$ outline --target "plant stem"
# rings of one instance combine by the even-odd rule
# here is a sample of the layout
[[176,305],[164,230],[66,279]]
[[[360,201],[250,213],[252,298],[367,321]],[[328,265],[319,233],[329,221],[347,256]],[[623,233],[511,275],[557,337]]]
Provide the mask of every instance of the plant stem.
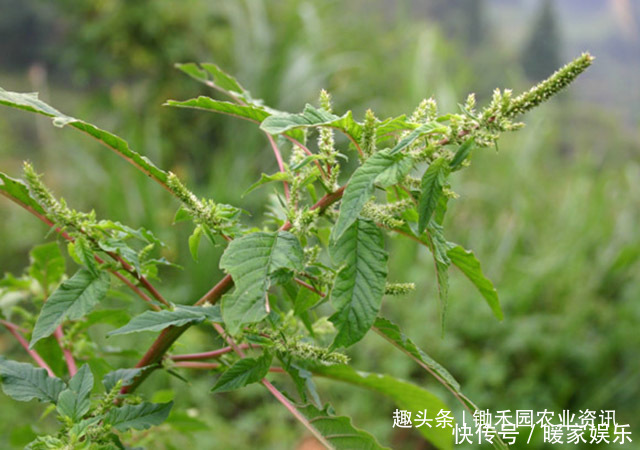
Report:
[[64,336],[61,324],[54,332],[54,336],[59,346],[63,353],[67,366],[69,374],[72,378],[77,372],[77,367],[72,353],[69,349],[65,347],[63,340],[64,340]]
[[10,322],[0,319],[0,323],[11,333],[25,350],[40,367],[45,369],[49,376],[53,377],[56,375],[40,355],[36,351],[29,348],[29,344],[21,334],[20,334],[18,326]]
[[272,394],[279,402],[283,404],[288,411],[309,430],[318,441],[327,448],[331,449],[333,447],[326,439],[316,428],[312,426],[308,419],[298,411],[296,407],[277,389],[267,380],[264,378],[261,382]]
[[[235,351],[231,346],[227,346],[220,349],[208,352],[188,354],[176,355],[171,355],[169,358],[174,361],[192,361],[217,358],[223,355]],[[247,344],[240,344],[239,347],[243,349],[248,349],[252,347],[258,348],[258,346]]]
[[[272,148],[277,161],[280,172],[285,172],[283,160],[281,154],[277,145],[271,134],[265,133],[270,144]],[[283,183],[285,196],[288,201],[290,197],[289,186],[288,182],[284,179]]]

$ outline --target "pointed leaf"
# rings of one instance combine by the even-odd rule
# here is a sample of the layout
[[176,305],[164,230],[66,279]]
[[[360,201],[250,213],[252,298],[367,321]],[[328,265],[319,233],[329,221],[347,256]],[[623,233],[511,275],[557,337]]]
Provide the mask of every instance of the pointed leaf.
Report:
[[439,123],[436,121],[431,121],[420,126],[414,130],[396,144],[391,150],[391,154],[395,154],[401,151],[405,148],[411,144],[417,139],[425,135],[430,134],[442,134],[448,132],[448,127]]
[[108,373],[103,377],[102,382],[105,388],[106,392],[110,392],[114,388],[118,382],[122,380],[122,387],[126,386],[132,383],[134,380],[136,378],[146,370],[148,370],[149,366],[144,366],[146,367],[123,369],[119,369]]
[[112,426],[119,431],[123,432],[129,429],[143,430],[162,423],[168,416],[174,402],[164,403],[152,403],[144,402],[137,405],[127,405],[109,410],[104,419],[104,423]]
[[186,63],[184,64],[176,64],[176,67],[193,78],[209,86],[214,85],[228,92],[234,92],[242,94],[248,93],[235,78],[224,71],[217,65],[210,63],[203,63],[199,65],[195,63]]
[[29,252],[30,260],[29,275],[37,280],[41,287],[47,292],[52,285],[57,285],[61,280],[65,272],[65,260],[61,252],[57,242],[51,242],[46,244],[36,246]]
[[239,360],[235,363],[220,376],[210,392],[214,393],[225,392],[235,390],[250,384],[260,381],[267,374],[271,364],[272,355],[266,351],[260,358],[244,358]]
[[383,188],[398,182],[410,169],[412,165],[407,165],[405,154],[392,155],[387,148],[376,153],[354,172],[346,188],[341,202],[339,218],[332,232],[332,240],[338,240],[345,231],[356,220],[364,205],[373,195],[375,183],[379,183]]
[[454,157],[449,164],[451,171],[455,171],[461,168],[462,164],[467,158],[475,146],[474,138],[469,138],[459,147],[454,156]]
[[[352,367],[345,365],[336,365],[332,366],[320,366],[312,368],[313,374],[345,382],[375,391],[391,398],[399,409],[416,412],[425,410],[434,412],[451,409],[436,396],[414,384],[383,374],[356,371]],[[434,427],[423,426],[416,429],[439,449],[453,449],[453,435],[449,429]]]
[[362,125],[356,122],[353,118],[351,111],[349,111],[342,116],[338,116],[323,109],[318,109],[307,103],[303,112],[298,114],[284,113],[275,114],[264,120],[261,125],[260,128],[268,133],[275,135],[299,128],[306,128],[323,126],[335,128],[345,133],[358,143],[362,130]]
[[205,96],[201,96],[197,98],[184,101],[169,100],[164,104],[168,106],[197,109],[221,113],[245,119],[256,123],[260,123],[271,115],[268,111],[253,105],[241,105],[234,103],[223,101],[219,101]]
[[45,212],[36,200],[31,197],[28,187],[20,180],[12,178],[0,171],[0,195],[3,195],[22,206],[29,208],[41,215],[45,215]]
[[32,335],[30,348],[38,341],[52,334],[55,330],[65,319],[74,320],[81,318],[105,297],[109,288],[110,280],[108,272],[101,272],[97,278],[88,269],[81,269],[69,279],[62,283],[58,289],[51,295],[44,305],[36,322]]
[[[448,371],[423,351],[415,345],[415,343],[403,333],[397,325],[385,318],[378,317],[374,325],[374,331],[408,356],[438,380],[439,382],[453,393],[463,406],[469,408],[472,412],[478,410],[478,407],[467,397],[461,392],[459,383],[455,379]],[[493,443],[494,448],[504,449],[508,448],[497,435]]]
[[423,175],[421,183],[421,194],[418,207],[419,217],[418,232],[421,234],[425,229],[433,213],[436,209],[440,198],[442,194],[449,168],[448,167],[447,161],[444,157],[440,157],[431,163]]
[[427,228],[429,240],[436,268],[436,273],[440,303],[440,310],[442,332],[444,335],[445,324],[448,306],[448,300],[449,282],[448,271],[451,261],[447,253],[452,245],[444,239],[442,227],[431,219]]
[[357,220],[330,249],[331,257],[335,262],[345,266],[337,273],[331,293],[331,300],[336,311],[330,318],[338,332],[332,344],[332,348],[343,346],[347,347],[360,340],[373,324],[380,308],[385,287],[387,272],[386,264],[388,255],[384,249],[384,239],[381,231],[372,222],[365,220]]
[[222,316],[231,334],[236,334],[242,324],[257,322],[266,316],[267,291],[271,284],[271,276],[280,269],[287,269],[301,271],[303,267],[303,251],[297,238],[292,233],[279,231],[274,233],[266,232],[251,233],[230,242],[220,261],[220,267],[232,276],[236,287],[234,293],[223,296],[222,305]]
[[93,387],[94,379],[88,365],[84,364],[76,374],[69,382],[69,388],[63,391],[58,398],[57,410],[63,415],[69,417],[76,422],[86,414],[90,408],[90,394]]
[[199,307],[178,306],[173,310],[147,311],[135,317],[128,323],[124,326],[108,333],[108,336],[118,335],[144,331],[160,331],[170,326],[179,327],[188,324],[197,324],[207,320],[221,322],[220,311],[219,307],[214,305],[210,307]]
[[476,287],[481,294],[485,299],[492,310],[495,316],[499,320],[503,320],[503,314],[500,305],[497,292],[491,281],[483,273],[480,263],[472,251],[466,250],[460,246],[454,246],[447,253],[453,264],[461,270]]
[[130,149],[126,141],[115,135],[99,128],[89,123],[66,115],[57,110],[39,99],[37,93],[19,93],[6,91],[0,87],[0,104],[44,115],[53,118],[54,125],[60,127],[68,125],[86,133],[95,138],[135,165],[147,174],[153,177],[162,183],[166,183],[168,174],[157,167],[145,157]]
[[310,424],[325,441],[331,448],[340,449],[352,449],[373,450],[386,449],[377,442],[376,438],[367,432],[354,427],[349,417],[335,415],[330,405],[327,405],[321,410],[312,405],[298,406],[298,411],[304,415]]
[[243,197],[259,187],[267,183],[275,181],[287,181],[292,182],[292,177],[288,173],[284,172],[278,172],[271,175],[268,175],[262,172],[260,180],[251,185],[242,195]]
[[188,239],[188,244],[191,255],[194,261],[198,261],[198,253],[200,241],[203,233],[203,225],[198,225],[194,230],[190,237]]
[[36,368],[30,364],[7,360],[0,356],[0,379],[2,382],[2,389],[5,394],[18,401],[29,401],[35,398],[41,401],[56,403],[61,392],[65,389],[65,385],[63,381],[56,377],[50,377],[45,369],[41,368]]

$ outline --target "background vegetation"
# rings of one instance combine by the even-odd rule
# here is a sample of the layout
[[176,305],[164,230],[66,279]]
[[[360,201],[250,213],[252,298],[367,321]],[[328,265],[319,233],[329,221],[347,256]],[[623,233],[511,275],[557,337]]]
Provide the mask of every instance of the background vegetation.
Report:
[[[40,91],[45,101],[127,138],[132,147],[185,178],[198,193],[245,207],[258,223],[267,208],[268,188],[240,198],[247,185],[277,168],[263,135],[253,126],[229,118],[161,107],[167,98],[183,99],[207,92],[173,68],[174,62],[213,61],[235,75],[256,95],[277,108],[295,111],[315,100],[321,87],[332,92],[338,113],[350,107],[359,118],[369,106],[388,116],[413,108],[422,98],[434,96],[443,108],[453,109],[473,90],[482,106],[494,87],[526,87],[584,49],[598,57],[594,67],[563,96],[528,117],[526,130],[500,141],[500,151],[477,153],[472,168],[452,179],[460,199],[451,203],[447,226],[452,239],[474,250],[499,292],[506,318],[498,324],[470,284],[460,276],[452,276],[450,312],[445,337],[440,336],[434,271],[425,250],[398,240],[391,243],[390,279],[417,282],[416,293],[386,302],[384,314],[402,324],[408,334],[454,374],[470,396],[483,408],[551,410],[616,409],[620,423],[630,423],[636,440],[640,440],[639,410],[640,398],[640,284],[637,277],[640,269],[640,155],[639,4],[622,0],[506,1],[355,1],[253,0],[208,2],[204,0],[133,2],[124,0],[80,1],[0,0],[0,85],[12,91]],[[18,175],[23,158],[31,160],[50,186],[80,209],[90,209],[133,226],[150,227],[177,252],[165,255],[184,268],[163,271],[163,294],[179,303],[197,299],[221,275],[216,263],[220,250],[202,245],[200,258],[212,264],[192,264],[187,245],[188,228],[170,223],[177,207],[162,191],[123,162],[80,136],[50,127],[46,119],[2,109],[0,124],[0,165],[5,172]],[[209,395],[213,377],[204,371],[191,384],[157,373],[142,389],[159,402],[174,397],[189,414],[172,416],[169,423],[185,431],[181,436],[164,424],[154,436],[140,435],[141,444],[153,441],[152,448],[293,448],[308,445],[302,429],[256,385],[233,394]],[[391,428],[393,405],[366,391],[328,389],[321,383],[319,392],[339,410],[393,448],[428,448],[416,432]],[[0,272],[20,273],[27,264],[31,245],[53,239],[35,219],[4,200],[0,202]],[[350,355],[358,369],[393,373],[431,389],[453,404],[445,391],[372,335]],[[18,448],[52,425],[47,417],[37,422],[38,404],[14,404],[0,410],[0,448]],[[128,350],[132,340],[111,340],[113,364],[132,365],[139,355]],[[210,349],[216,344],[210,336],[192,330],[180,341],[192,348]],[[21,359],[21,350],[7,333],[0,333],[0,354]],[[132,348],[143,350],[151,337],[141,336]],[[125,298],[113,300],[137,309],[137,303]]]

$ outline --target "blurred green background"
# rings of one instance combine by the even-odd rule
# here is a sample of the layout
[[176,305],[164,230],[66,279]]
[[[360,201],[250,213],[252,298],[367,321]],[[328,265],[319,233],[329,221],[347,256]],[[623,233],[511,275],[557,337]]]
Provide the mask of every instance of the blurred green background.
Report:
[[[453,188],[461,197],[451,204],[445,227],[449,239],[475,251],[500,295],[506,319],[500,324],[461,273],[452,274],[449,315],[445,337],[440,336],[435,279],[429,254],[408,241],[389,239],[390,280],[417,282],[417,291],[409,296],[386,298],[382,313],[398,322],[416,343],[449,369],[480,408],[549,410],[616,409],[619,423],[630,423],[635,444],[640,442],[640,232],[640,3],[630,0],[472,0],[388,1],[222,0],[144,1],[108,0],[0,0],[0,86],[11,91],[34,91],[62,111],[119,134],[136,150],[183,177],[197,193],[250,210],[250,221],[261,223],[270,188],[241,197],[241,193],[263,173],[278,170],[264,136],[251,124],[207,113],[162,107],[164,100],[214,94],[173,68],[174,62],[217,62],[272,107],[296,112],[315,100],[321,87],[332,92],[337,113],[351,108],[359,120],[370,106],[380,118],[411,111],[425,97],[435,96],[443,112],[454,110],[469,92],[476,92],[481,106],[495,87],[525,89],[586,49],[596,56],[596,63],[566,93],[527,116],[525,130],[502,138],[498,149],[477,153],[470,169],[454,176]],[[189,303],[200,297],[221,276],[217,265],[220,249],[202,246],[200,265],[191,260],[187,246],[188,224],[171,225],[177,204],[132,167],[80,134],[52,127],[47,119],[3,108],[0,112],[0,171],[19,177],[22,159],[30,159],[51,187],[77,209],[95,209],[99,216],[153,229],[169,246],[165,256],[185,268],[164,270],[161,291],[176,302]],[[300,425],[258,385],[236,393],[210,396],[211,373],[187,373],[190,384],[157,372],[140,392],[156,399],[175,397],[177,413],[171,421],[182,433],[167,425],[138,437],[151,448],[314,448]],[[392,403],[369,392],[320,381],[320,396],[392,448],[430,449],[416,431],[392,429]],[[0,272],[22,273],[31,246],[52,238],[38,221],[6,200],[0,200]],[[437,383],[377,336],[370,336],[349,352],[356,369],[391,373],[433,390],[454,407],[454,400]],[[0,448],[20,448],[33,434],[52,430],[53,418],[36,419],[43,410],[36,403],[16,404],[3,395],[0,411]],[[178,347],[210,349],[219,344],[208,334],[193,329],[180,340]],[[137,356],[116,349],[132,345],[130,340],[109,340],[113,366],[133,366]],[[1,332],[0,354],[27,360],[9,334]],[[136,336],[135,348],[142,352],[154,336]],[[119,302],[129,309],[143,308],[135,302]]]

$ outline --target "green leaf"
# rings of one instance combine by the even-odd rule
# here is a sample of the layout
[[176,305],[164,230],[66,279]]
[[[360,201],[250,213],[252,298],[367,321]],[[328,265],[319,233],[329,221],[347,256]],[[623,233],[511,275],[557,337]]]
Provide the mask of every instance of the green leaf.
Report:
[[480,263],[472,251],[466,250],[460,246],[456,246],[448,250],[447,254],[453,264],[461,270],[476,287],[487,302],[495,316],[499,320],[503,320],[503,316],[497,292],[491,281],[483,273]]
[[380,122],[377,126],[376,130],[376,134],[378,138],[383,138],[387,135],[391,133],[399,131],[412,130],[418,127],[420,125],[413,123],[407,121],[406,115],[402,115],[394,118],[388,118]]
[[94,379],[88,365],[84,364],[69,382],[69,388],[61,392],[58,399],[57,409],[63,415],[69,417],[75,422],[82,418],[90,409],[90,394],[93,387]]
[[402,173],[406,174],[411,166],[407,166],[404,154],[393,155],[386,149],[376,153],[364,162],[353,174],[345,190],[341,203],[339,217],[332,231],[332,240],[338,240],[345,231],[356,220],[364,205],[373,195],[375,182],[379,183],[383,188],[398,182],[401,178]]
[[343,346],[347,347],[360,340],[366,333],[374,322],[380,308],[384,291],[387,273],[387,254],[384,248],[384,239],[381,231],[372,222],[365,220],[357,220],[330,249],[331,258],[338,264],[344,265],[336,276],[331,293],[331,300],[336,311],[330,318],[338,332],[332,344],[332,348]]
[[182,205],[181,205],[176,212],[176,213],[173,220],[173,224],[175,224],[184,221],[190,220],[192,216],[190,212]]
[[241,325],[256,322],[264,318],[267,314],[267,292],[272,282],[271,277],[277,271],[281,269],[288,269],[296,271],[302,271],[304,258],[302,249],[298,240],[294,235],[288,232],[259,232],[251,233],[230,242],[220,261],[220,267],[232,276],[235,284],[235,292],[225,295],[222,300],[222,316],[231,334],[237,333]]
[[320,301],[322,297],[316,293],[308,289],[300,288],[297,293],[294,304],[294,314],[299,315],[307,311]]
[[184,101],[169,100],[163,105],[184,108],[190,108],[203,110],[221,113],[249,120],[253,122],[260,123],[272,114],[262,108],[252,105],[239,105],[235,103],[220,101],[204,96],[201,96],[197,98]]
[[30,364],[7,360],[0,356],[0,379],[2,382],[2,389],[5,394],[18,401],[29,401],[35,398],[41,401],[56,403],[61,392],[65,389],[65,385],[63,381],[56,377],[50,377],[45,369],[41,368],[36,368]]
[[57,110],[39,99],[37,93],[19,93],[6,91],[0,87],[0,104],[44,115],[53,118],[54,125],[60,127],[68,125],[90,135],[134,164],[143,171],[162,183],[166,183],[168,174],[157,167],[145,157],[130,149],[126,141],[115,135],[99,128],[89,123],[66,115]]
[[322,410],[312,405],[300,406],[297,407],[298,411],[306,417],[310,424],[325,441],[329,448],[340,449],[348,449],[371,450],[386,449],[377,442],[376,438],[367,432],[354,427],[349,417],[335,415],[331,406],[327,404]]
[[65,272],[65,260],[56,241],[45,244],[36,246],[30,252],[30,260],[29,275],[37,280],[46,293],[50,286],[59,284]]
[[207,320],[221,322],[220,311],[219,307],[214,305],[210,307],[178,306],[173,310],[147,311],[135,317],[123,327],[112,331],[107,334],[109,336],[125,334],[144,331],[160,331],[171,326],[178,327],[189,324],[197,324]]
[[[375,391],[391,398],[399,409],[416,412],[426,410],[434,413],[441,410],[451,410],[444,402],[430,392],[413,384],[387,375],[357,371],[346,365],[336,365],[332,366],[319,366],[312,369],[313,374],[345,382]],[[416,429],[439,449],[453,449],[453,436],[449,429],[423,426]]]
[[59,287],[49,298],[44,305],[36,322],[32,335],[30,348],[38,341],[52,334],[55,330],[65,319],[74,320],[81,318],[106,296],[110,283],[109,273],[101,272],[97,278],[88,269],[81,269],[69,279],[62,283]]
[[193,78],[209,86],[214,85],[224,90],[224,91],[233,92],[245,95],[248,93],[235,78],[225,72],[217,65],[210,63],[203,63],[199,65],[195,63],[187,63],[183,64],[177,64],[174,66]]
[[116,385],[118,381],[122,381],[122,387],[126,386],[130,384],[141,374],[146,370],[148,370],[149,366],[137,368],[119,369],[108,373],[103,377],[102,382],[105,388],[106,392],[110,392]]
[[168,416],[174,402],[164,403],[152,403],[144,402],[137,405],[127,405],[109,410],[104,419],[104,423],[112,426],[117,430],[123,432],[129,429],[143,430],[161,424]]
[[452,245],[444,238],[441,226],[431,220],[427,228],[429,242],[433,255],[434,261],[436,268],[436,273],[440,303],[441,315],[441,323],[442,333],[444,334],[445,324],[448,306],[448,296],[449,286],[448,269],[451,263],[448,252]]
[[188,244],[191,255],[194,261],[198,261],[198,251],[200,242],[203,232],[203,225],[198,225],[188,239]]
[[[451,374],[443,367],[422,350],[415,345],[415,343],[402,332],[399,327],[388,319],[379,317],[374,324],[374,330],[381,336],[397,348],[408,356],[440,382],[444,386],[459,400],[462,405],[470,409],[472,412],[478,410],[478,407],[467,397],[461,392],[459,384]],[[494,448],[504,449],[509,448],[497,435],[493,443]]]
[[99,276],[99,269],[96,261],[94,255],[94,253],[86,239],[82,237],[78,237],[74,242],[69,244],[75,256],[80,262],[83,265],[95,276]]
[[250,186],[242,195],[243,197],[259,187],[267,183],[275,181],[289,181],[289,182],[293,181],[291,176],[285,172],[278,172],[271,175],[268,175],[262,172],[260,180]]
[[411,144],[417,139],[425,135],[430,134],[442,134],[448,132],[448,127],[439,123],[436,121],[432,121],[424,124],[415,129],[404,138],[397,143],[392,149],[390,153],[395,154],[401,151],[405,148]]
[[285,113],[277,113],[265,119],[262,123],[260,127],[263,131],[273,135],[284,133],[290,130],[302,128],[310,128],[323,126],[335,128],[345,133],[358,143],[362,130],[362,125],[356,122],[353,118],[351,111],[349,111],[342,116],[338,116],[323,109],[319,109],[307,103],[302,113],[297,114]]
[[259,382],[267,374],[271,364],[272,355],[266,351],[260,358],[244,358],[239,360],[235,363],[220,376],[211,390],[212,393],[226,392],[238,389],[252,383]]
[[[388,341],[407,355],[435,377],[439,382],[456,394],[462,396],[459,383],[455,379],[447,370],[414,344],[414,342],[403,333],[398,326],[386,318],[378,317],[374,324],[375,331]],[[476,406],[463,396],[464,403],[476,410]]]
[[447,161],[444,157],[440,157],[431,163],[423,175],[421,183],[421,194],[418,207],[419,217],[418,232],[421,234],[426,228],[433,213],[436,209],[440,198],[442,194],[449,168],[448,167]]
[[46,213],[36,200],[32,198],[27,185],[20,180],[10,177],[0,171],[0,194],[3,195],[22,206],[33,209],[37,213],[44,216]]
[[459,147],[449,165],[451,171],[455,171],[461,168],[462,164],[466,159],[475,146],[475,142],[473,137],[467,140]]
[[99,240],[98,245],[103,251],[117,254],[128,263],[134,267],[138,273],[141,273],[140,260],[139,262],[138,252],[129,246],[122,240],[114,238]]

